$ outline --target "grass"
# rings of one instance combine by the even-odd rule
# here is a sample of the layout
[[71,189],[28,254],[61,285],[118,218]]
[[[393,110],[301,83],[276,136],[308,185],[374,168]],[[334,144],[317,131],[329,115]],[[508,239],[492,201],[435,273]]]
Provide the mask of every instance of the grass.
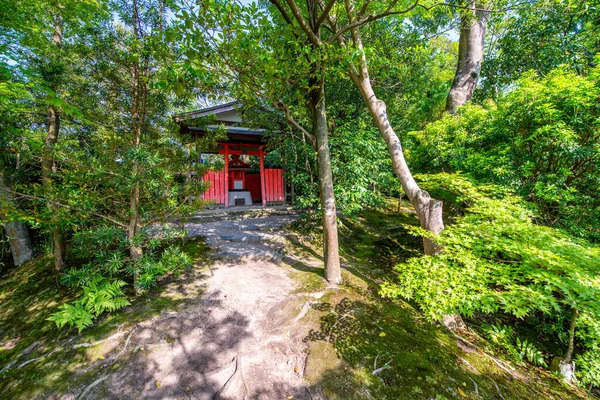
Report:
[[[456,339],[442,327],[423,318],[415,305],[399,300],[383,299],[378,294],[379,283],[394,277],[393,265],[421,253],[421,240],[407,234],[406,226],[419,224],[416,217],[408,212],[398,213],[395,203],[377,211],[364,211],[353,217],[341,217],[340,236],[340,252],[345,262],[343,275],[346,282],[339,291],[330,291],[313,305],[311,320],[317,321],[306,340],[309,353],[305,375],[313,385],[313,390],[322,392],[328,399],[513,399],[584,398],[586,393],[564,385],[549,373],[533,367],[514,367],[521,379],[511,376],[480,352],[458,344]],[[318,221],[305,221],[295,228],[298,251],[308,254],[321,254],[315,238],[318,234]],[[309,283],[316,280],[314,271],[306,271],[311,277],[298,276],[301,286],[311,288]],[[478,345],[487,345],[479,340]]]
[[132,306],[100,317],[93,326],[78,334],[73,330],[58,330],[54,324],[45,319],[56,310],[60,304],[74,300],[78,294],[74,291],[57,285],[55,273],[49,260],[42,258],[6,272],[0,279],[0,370],[10,363],[14,363],[0,375],[0,398],[10,399],[47,397],[55,393],[66,393],[73,389],[89,383],[98,377],[100,368],[104,373],[119,370],[120,362],[109,362],[108,357],[121,342],[103,339],[116,333],[122,338],[138,323],[170,310],[177,310],[203,293],[201,273],[208,258],[208,248],[202,240],[194,240],[187,243],[184,249],[194,261],[194,266],[180,277],[167,277],[158,286],[135,300]]

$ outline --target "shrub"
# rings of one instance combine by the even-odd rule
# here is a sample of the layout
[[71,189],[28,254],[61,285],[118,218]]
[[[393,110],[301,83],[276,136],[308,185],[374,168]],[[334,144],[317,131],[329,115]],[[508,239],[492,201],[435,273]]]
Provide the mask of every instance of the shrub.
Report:
[[[392,297],[399,296],[415,300],[429,319],[439,319],[442,315],[454,313],[471,316],[477,312],[487,314],[504,313],[522,319],[533,313],[575,315],[575,309],[589,317],[577,320],[578,326],[587,325],[600,318],[600,249],[566,234],[558,229],[536,225],[532,221],[533,213],[519,198],[499,188],[488,185],[479,190],[476,184],[465,176],[441,174],[428,177],[422,186],[446,200],[453,199],[455,210],[465,210],[437,237],[419,228],[411,228],[414,233],[431,237],[443,246],[443,253],[437,257],[425,256],[412,258],[396,267],[399,280],[382,285],[382,294]],[[540,358],[534,355],[522,341],[520,350],[527,359]],[[592,349],[600,336],[584,344]]]

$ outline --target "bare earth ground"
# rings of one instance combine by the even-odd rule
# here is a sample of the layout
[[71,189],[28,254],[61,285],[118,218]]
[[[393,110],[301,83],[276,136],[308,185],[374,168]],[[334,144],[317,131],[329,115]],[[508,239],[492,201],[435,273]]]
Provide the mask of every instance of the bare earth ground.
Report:
[[303,339],[308,333],[295,321],[307,296],[293,293],[297,284],[289,276],[291,268],[281,261],[280,251],[284,240],[275,231],[293,220],[295,216],[278,216],[237,221],[219,221],[186,226],[191,234],[206,236],[208,245],[219,250],[218,259],[203,276],[191,285],[204,285],[204,294],[181,310],[138,325],[131,335],[127,350],[136,349],[122,367],[86,395],[90,398],[133,398],[206,399],[219,398],[310,399],[312,395],[302,376],[306,355]]

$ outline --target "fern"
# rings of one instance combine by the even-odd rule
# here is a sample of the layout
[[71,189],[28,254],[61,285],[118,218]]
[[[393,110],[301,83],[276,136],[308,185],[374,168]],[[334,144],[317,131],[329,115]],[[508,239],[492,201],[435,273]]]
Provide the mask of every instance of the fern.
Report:
[[124,296],[122,288],[126,283],[120,280],[109,281],[101,277],[95,277],[85,285],[82,286],[83,294],[79,299],[72,304],[63,304],[60,310],[50,316],[47,320],[54,322],[59,329],[67,325],[70,327],[76,326],[79,332],[93,324],[93,320],[105,312],[112,312],[131,304]]
[[525,360],[529,361],[531,364],[542,367],[547,367],[544,357],[543,353],[537,349],[535,347],[532,343],[530,343],[525,339],[522,341],[517,337],[516,341],[517,345],[517,357],[521,363]]

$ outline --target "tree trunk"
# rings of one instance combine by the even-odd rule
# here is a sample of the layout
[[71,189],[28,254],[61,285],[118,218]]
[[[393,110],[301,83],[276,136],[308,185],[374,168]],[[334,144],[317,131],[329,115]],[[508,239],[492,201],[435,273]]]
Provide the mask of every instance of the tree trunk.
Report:
[[574,343],[576,323],[579,314],[579,310],[575,308],[573,311],[573,315],[571,320],[569,332],[568,347],[567,351],[564,357],[554,357],[550,370],[559,372],[563,379],[567,382],[572,383],[575,379],[575,364],[572,360],[574,349]]
[[[388,118],[386,105],[384,101],[378,99],[372,87],[361,35],[358,28],[353,28],[351,32],[352,41],[356,50],[361,54],[358,68],[352,64],[349,69],[349,75],[359,90],[380,133],[387,145],[392,162],[394,171],[404,191],[414,207],[422,228],[437,235],[444,229],[443,218],[443,202],[432,198],[427,191],[421,189],[414,179],[403,154],[401,141],[393,129]],[[443,322],[448,328],[454,330],[467,328],[459,315],[446,315]],[[423,238],[424,254],[431,256],[440,255],[441,247],[430,238]],[[346,9],[351,23],[355,21],[353,17],[354,11],[349,0],[346,0]]]
[[[10,249],[14,265],[17,266],[22,265],[33,257],[33,253],[29,233],[25,224],[20,221],[7,221],[4,225],[5,234],[9,241]],[[0,197],[4,202],[11,203],[14,201],[11,193],[5,185],[3,173],[0,170]]]
[[[147,83],[144,79],[142,71],[144,71],[142,63],[138,60],[133,64],[132,71],[132,90],[131,131],[132,147],[136,150],[140,148],[142,129],[145,122],[146,111],[147,87]],[[130,256],[134,263],[143,256],[143,250],[141,246],[136,243],[136,236],[141,232],[140,213],[140,197],[139,166],[137,161],[133,161],[132,169],[134,182],[130,194],[130,210],[129,208],[130,220],[128,226],[128,235]],[[138,2],[134,0],[132,13],[134,34],[138,41],[142,42],[142,33],[138,30],[139,19]],[[134,285],[134,291],[136,296],[141,294],[141,289],[138,281],[139,275],[137,271],[133,275]]]
[[[130,218],[127,235],[128,234],[130,257],[133,262],[137,262],[143,255],[143,250],[136,242],[136,236],[139,232],[139,184],[135,183],[130,193]],[[133,275],[134,283],[134,292],[136,296],[142,293],[138,283],[138,279],[139,275],[137,271]]]
[[310,87],[315,88],[311,91],[309,103],[312,115],[313,125],[313,134],[316,140],[317,150],[318,172],[318,179],[322,212],[323,216],[324,261],[325,265],[325,276],[328,282],[332,284],[337,284],[342,281],[340,263],[338,241],[337,218],[329,147],[328,140],[328,131],[325,100],[325,92],[323,79],[311,79]]
[[[385,102],[378,99],[372,87],[362,42],[362,38],[358,28],[351,29],[352,40],[356,49],[362,53],[358,69],[351,65],[349,72],[350,77],[359,90],[380,133],[387,145],[392,162],[394,171],[404,191],[415,209],[422,228],[436,234],[440,233],[444,227],[442,217],[443,205],[441,201],[431,198],[428,192],[421,189],[415,181],[403,155],[403,149],[399,138],[393,129],[389,121]],[[424,238],[424,252],[428,255],[438,255],[440,250],[439,246],[435,244],[428,238]],[[354,14],[351,4],[347,1],[346,4],[349,17]]]
[[[54,105],[48,105],[47,109],[48,113],[48,121],[47,134],[44,145],[41,164],[41,179],[46,198],[51,200],[53,192],[53,186],[51,176],[54,166],[53,150],[58,138],[60,130],[60,116],[57,109]],[[54,262],[55,269],[59,272],[62,268],[63,264],[64,250],[64,244],[62,232],[60,226],[54,226],[51,231],[53,244]],[[56,47],[58,52],[62,45],[62,28],[63,22],[59,12],[57,12],[52,43]],[[52,215],[56,212],[56,208],[52,206],[52,204],[49,200],[48,205]]]
[[489,11],[477,9],[475,1],[471,1],[469,5],[470,10],[467,15],[461,16],[458,61],[454,79],[446,103],[446,110],[452,114],[456,113],[459,107],[464,105],[471,99],[479,79],[484,53],[484,46],[485,34],[489,17]]

